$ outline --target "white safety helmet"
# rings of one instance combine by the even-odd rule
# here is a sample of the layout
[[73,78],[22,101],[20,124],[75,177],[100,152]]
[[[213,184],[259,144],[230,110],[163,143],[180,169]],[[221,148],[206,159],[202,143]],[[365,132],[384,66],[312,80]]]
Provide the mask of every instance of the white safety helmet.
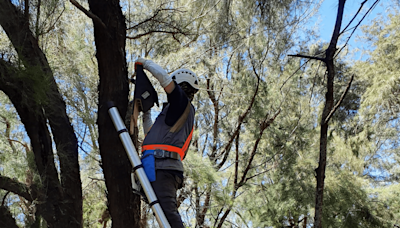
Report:
[[198,79],[196,75],[193,71],[186,69],[178,69],[171,74],[172,79],[178,84],[185,82],[189,83],[192,87],[198,90],[199,88],[198,84]]

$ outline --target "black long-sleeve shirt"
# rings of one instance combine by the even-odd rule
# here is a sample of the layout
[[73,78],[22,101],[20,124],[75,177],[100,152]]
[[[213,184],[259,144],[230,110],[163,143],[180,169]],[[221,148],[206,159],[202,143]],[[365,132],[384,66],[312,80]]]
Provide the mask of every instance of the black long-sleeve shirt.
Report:
[[182,115],[184,112],[188,104],[189,100],[185,93],[175,81],[175,87],[173,91],[169,94],[167,94],[167,97],[169,105],[170,105],[167,113],[166,114],[165,123],[169,126],[173,126]]

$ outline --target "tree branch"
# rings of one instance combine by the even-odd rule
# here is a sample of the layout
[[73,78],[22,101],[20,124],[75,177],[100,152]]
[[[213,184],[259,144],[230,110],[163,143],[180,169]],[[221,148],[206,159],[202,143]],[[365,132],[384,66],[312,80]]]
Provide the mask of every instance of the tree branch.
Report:
[[33,201],[33,199],[28,190],[29,189],[28,186],[22,183],[8,177],[2,176],[0,173],[0,189],[4,189],[4,190],[12,192],[18,195],[23,197],[27,200],[31,202]]
[[62,16],[65,10],[65,6],[62,11],[55,20],[49,27],[46,31],[39,33],[38,30],[38,28],[35,34],[37,38],[40,34],[41,35],[48,33],[52,30],[53,30],[55,26]]
[[237,186],[238,181],[239,169],[239,133],[236,138],[236,144],[235,163],[234,180],[234,186]]
[[[261,79],[255,68],[254,64],[252,62],[252,66],[253,72],[257,78],[257,83],[256,88],[248,106],[246,110],[243,114],[238,117],[238,123],[236,128],[229,141],[221,154],[224,154],[224,157],[222,161],[218,164],[217,169],[218,170],[223,166],[227,159],[228,158],[230,149],[234,140],[238,134],[241,128],[241,126],[244,120],[250,112],[250,111],[254,104],[256,96],[257,96],[259,89],[260,81]],[[252,58],[249,50],[249,53],[250,59]]]
[[207,93],[210,99],[213,104],[214,110],[214,114],[213,133],[213,144],[211,153],[209,157],[210,157],[212,161],[213,161],[216,155],[216,140],[218,131],[218,127],[219,111],[218,103],[215,97],[215,93],[213,91],[209,90],[210,88],[210,80],[208,77],[207,82]]
[[[47,206],[50,210],[39,210],[45,214],[41,214],[49,223],[61,221],[61,213],[52,213],[57,210],[64,211],[68,208],[68,216],[78,220],[81,215],[81,188],[78,159],[77,141],[72,127],[67,116],[65,103],[58,89],[52,70],[44,53],[40,47],[37,39],[33,34],[24,18],[22,12],[9,0],[0,0],[0,24],[7,34],[19,57],[17,66],[3,60],[0,61],[0,88],[10,99],[17,111],[30,139],[37,170],[43,179],[43,194],[49,194],[41,198],[46,199],[45,205],[38,206],[43,208]],[[52,135],[57,149],[59,161],[60,175],[55,165]],[[40,99],[32,94],[40,92]],[[69,210],[72,206],[76,210]],[[50,136],[49,125],[52,132]]]
[[247,180],[248,180],[246,176],[249,171],[251,167],[252,162],[254,158],[255,157],[259,142],[261,141],[262,136],[265,129],[270,126],[270,125],[280,113],[281,110],[279,109],[275,112],[274,116],[268,119],[264,120],[260,127],[260,131],[258,139],[257,139],[253,148],[247,165],[245,169],[244,170],[242,177],[240,181],[237,185],[236,187],[237,189],[245,184]]
[[[280,88],[281,91],[284,86],[289,80],[291,78],[305,65],[312,59],[308,59],[307,61],[300,66],[298,68],[294,73],[291,73],[293,74],[289,76],[282,84]],[[294,56],[294,55],[288,55],[290,56]],[[299,56],[295,56],[296,57],[301,57]]]
[[293,55],[287,55],[293,57],[297,57],[311,59],[317,60],[325,62],[326,61],[325,58],[318,57],[314,56],[309,56],[300,54],[297,54]]
[[366,0],[362,2],[361,5],[356,13],[345,28],[341,31],[343,32],[340,32],[340,35],[342,35],[347,29],[355,19],[361,11],[361,10],[363,7],[363,5],[369,0]]
[[107,30],[107,27],[101,19],[97,16],[91,12],[87,10],[81,5],[76,1],[74,0],[70,0],[71,3],[80,10],[87,16],[90,18],[95,22],[99,24],[105,29]]
[[[279,109],[272,118],[268,119],[268,120],[264,120],[260,127],[261,127],[260,132],[259,138],[257,139],[252,151],[248,164],[239,183],[237,182],[238,174],[238,167],[239,157],[238,153],[239,151],[238,147],[239,143],[239,134],[236,138],[236,154],[234,180],[234,187],[233,192],[231,196],[232,200],[235,198],[238,190],[241,187],[250,179],[269,171],[269,170],[256,174],[250,177],[246,177],[248,172],[251,168],[251,165],[257,150],[259,143],[261,140],[263,133],[263,132],[274,120],[279,114],[280,113],[280,109]],[[221,218],[219,222],[217,228],[221,228],[232,208],[232,205],[229,205],[223,216]],[[267,115],[266,119],[269,117]],[[222,209],[221,207],[221,213],[222,211],[223,207]],[[217,223],[217,218],[216,221]]]
[[162,3],[164,4],[161,4],[153,15],[153,16],[150,17],[141,22],[140,22],[137,24],[131,27],[127,28],[127,30],[130,30],[135,29],[141,25],[150,21],[154,20],[158,15],[161,11],[173,11],[176,9],[171,9],[161,8],[159,8],[167,3]]
[[353,80],[354,79],[354,75],[352,75],[350,80],[345,90],[341,96],[341,97],[337,103],[328,115],[325,120],[325,123],[329,122],[330,119],[341,104],[350,88]]
[[[355,32],[358,27],[368,14],[376,5],[380,0],[376,0],[373,4],[368,10],[362,18],[358,23],[357,25],[353,27],[353,30],[349,37],[347,38],[346,42],[336,54],[337,55],[346,47],[350,39]],[[351,23],[351,21],[348,25],[340,34],[341,36],[345,31],[346,33],[347,28]],[[356,15],[352,20],[353,21],[354,19],[360,11],[362,7],[362,6],[367,0],[363,2],[359,10]]]
[[[184,34],[183,32],[171,31],[154,30],[153,30],[140,34],[137,35],[132,37],[133,36],[126,36],[127,39],[133,39],[131,40],[137,39],[141,37],[149,35],[155,33],[162,33],[175,35],[178,34]],[[179,43],[181,42],[179,41],[178,41]]]
[[225,212],[223,216],[222,216],[220,221],[217,227],[217,228],[221,228],[223,224],[231,210],[231,206],[229,206],[229,207]]

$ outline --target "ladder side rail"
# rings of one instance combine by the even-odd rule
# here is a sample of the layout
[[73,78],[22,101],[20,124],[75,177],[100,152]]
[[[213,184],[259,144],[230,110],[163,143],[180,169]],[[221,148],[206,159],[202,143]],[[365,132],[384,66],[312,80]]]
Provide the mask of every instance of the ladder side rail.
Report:
[[144,171],[141,161],[135,148],[128,132],[117,109],[114,105],[110,103],[108,112],[112,120],[122,142],[129,159],[142,186],[145,192],[147,198],[150,203],[152,209],[155,214],[157,221],[161,227],[166,228],[170,228],[170,226],[161,207],[159,203],[152,187]]

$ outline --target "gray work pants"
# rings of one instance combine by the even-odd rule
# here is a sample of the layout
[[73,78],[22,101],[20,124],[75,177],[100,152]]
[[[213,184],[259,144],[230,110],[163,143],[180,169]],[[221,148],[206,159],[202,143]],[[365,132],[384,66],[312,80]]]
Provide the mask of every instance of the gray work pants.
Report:
[[156,170],[156,181],[151,182],[153,189],[156,195],[162,209],[171,227],[172,228],[184,228],[177,206],[176,195],[177,190],[182,187],[183,180],[178,176],[171,173],[166,170]]

